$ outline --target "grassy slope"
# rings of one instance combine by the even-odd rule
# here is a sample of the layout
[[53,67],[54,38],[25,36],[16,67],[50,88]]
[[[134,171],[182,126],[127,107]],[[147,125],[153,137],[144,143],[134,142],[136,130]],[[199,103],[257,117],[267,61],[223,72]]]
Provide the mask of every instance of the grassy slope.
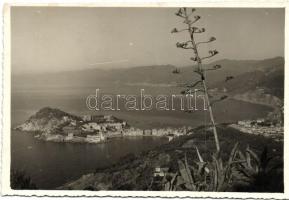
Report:
[[[184,154],[187,153],[188,161],[189,163],[193,163],[197,157],[194,146],[197,146],[205,160],[210,160],[214,147],[214,139],[212,133],[207,131],[203,128],[196,129],[194,134],[187,136],[183,136],[157,148],[137,155],[130,154],[120,160],[117,164],[105,169],[97,169],[94,174],[89,174],[84,176],[78,180],[67,184],[58,189],[97,190],[158,190],[163,189],[158,185],[152,184],[153,173],[155,166],[160,166],[169,167],[171,172],[175,172],[178,171],[177,160],[184,158]],[[249,145],[259,155],[266,145],[269,151],[269,155],[279,159],[281,162],[283,157],[283,143],[274,142],[270,139],[265,138],[261,136],[250,135],[242,133],[234,129],[221,125],[219,128],[219,134],[224,158],[228,157],[231,150],[236,142],[240,142],[240,148],[244,150]],[[277,189],[277,190],[281,188],[283,183],[282,176],[276,178],[278,179],[272,184],[276,185],[276,181],[280,184]],[[271,189],[271,185],[267,185],[267,188]]]

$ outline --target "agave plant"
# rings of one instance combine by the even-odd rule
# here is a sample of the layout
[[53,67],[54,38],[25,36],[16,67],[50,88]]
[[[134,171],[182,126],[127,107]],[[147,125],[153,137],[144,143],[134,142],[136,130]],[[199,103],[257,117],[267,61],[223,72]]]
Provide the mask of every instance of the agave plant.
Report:
[[[219,153],[220,149],[220,145],[214,116],[211,102],[212,100],[208,90],[207,83],[207,79],[206,72],[219,69],[222,66],[216,67],[218,68],[206,69],[203,65],[203,61],[212,57],[220,53],[216,50],[210,50],[208,55],[202,58],[199,52],[199,48],[201,44],[207,44],[212,42],[216,40],[215,36],[203,41],[197,41],[194,34],[201,34],[205,32],[205,28],[201,28],[193,25],[200,20],[201,17],[198,15],[192,16],[196,10],[194,8],[190,10],[186,8],[180,8],[175,14],[180,18],[184,19],[183,23],[185,24],[185,28],[181,29],[173,28],[171,32],[172,33],[188,32],[189,40],[184,42],[177,42],[175,47],[179,48],[192,51],[193,55],[190,59],[195,62],[196,62],[197,66],[193,66],[194,71],[197,75],[198,79],[197,83],[194,87],[198,88],[200,87],[203,89],[199,92],[203,92],[207,103],[210,116],[210,120],[215,140],[216,149]],[[185,95],[186,93],[181,92]]]
[[[249,146],[246,149],[245,155],[240,151],[237,152],[241,161],[237,163],[236,168],[236,172],[237,172],[235,176],[236,180],[240,181],[246,184],[249,189],[256,191],[260,191],[264,190],[264,187],[270,187],[264,191],[275,190],[268,185],[272,185],[272,180],[277,178],[277,176],[281,174],[277,172],[282,170],[283,163],[277,161],[272,157],[268,156],[268,150],[266,146],[259,157]],[[278,183],[274,183],[273,187],[280,187]]]
[[220,154],[216,154],[212,156],[213,160],[211,164],[212,165],[211,176],[212,182],[211,180],[210,189],[212,191],[227,191],[230,186],[232,181],[233,175],[234,165],[236,162],[236,157],[239,144],[237,143],[236,143],[233,148],[230,154],[229,158],[227,162],[224,162],[222,156],[221,158]]
[[227,191],[232,184],[236,168],[236,165],[243,161],[238,156],[239,150],[239,145],[240,144],[236,143],[233,148],[227,161],[225,161],[220,155],[220,153],[215,153],[212,157],[212,161],[204,161],[197,147],[196,148],[196,152],[199,160],[194,162],[194,165],[190,165],[188,162],[187,156],[185,153],[184,161],[178,159],[178,164],[179,168],[178,173],[174,174],[173,179],[165,184],[165,190],[179,190],[202,191]]

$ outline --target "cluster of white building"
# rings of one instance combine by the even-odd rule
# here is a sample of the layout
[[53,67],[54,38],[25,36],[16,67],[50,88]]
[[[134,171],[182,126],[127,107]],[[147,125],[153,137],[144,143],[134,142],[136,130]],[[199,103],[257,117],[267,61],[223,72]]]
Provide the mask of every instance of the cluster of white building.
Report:
[[[102,133],[94,135],[86,135],[86,137],[81,136],[77,136],[72,133],[70,133],[66,136],[67,135],[53,134],[48,134],[44,135],[42,139],[45,139],[46,141],[63,142],[67,142],[84,143],[99,143],[106,140],[106,138]],[[39,137],[38,135],[37,137]]]
[[284,126],[271,124],[265,121],[265,119],[259,119],[255,120],[248,120],[238,121],[238,123],[236,124],[231,124],[230,127],[234,128],[240,131],[245,133],[257,135],[261,135],[267,137],[269,137],[273,139],[278,141],[283,140],[284,128]]
[[125,130],[124,129],[123,136],[142,136],[144,135],[144,131],[141,129],[136,128],[132,127],[129,128]]
[[112,116],[98,115],[93,116],[89,115],[84,115],[81,121],[67,120],[67,126],[62,127],[63,135],[47,135],[45,140],[69,142],[79,142],[98,143],[106,140],[109,138],[127,136],[156,136],[160,137],[165,136],[169,138],[169,140],[174,139],[172,138],[188,134],[192,127],[172,128],[148,129],[141,129],[127,126],[127,123]]
[[188,127],[184,127],[182,128],[175,128],[177,129],[171,128],[154,129],[152,129],[152,135],[155,136],[171,136],[178,137],[183,135],[187,135],[189,132],[188,130],[192,129],[190,127],[186,128]]
[[80,142],[97,143],[107,140],[107,137],[114,136],[117,134],[122,133],[123,128],[127,126],[126,122],[117,119],[110,115],[105,116],[103,115],[97,115],[93,116],[87,115],[83,117],[82,121],[78,122],[74,120],[68,122],[70,123],[62,128],[63,135],[47,135],[47,140],[55,140],[59,141],[59,140],[75,142],[74,141]]
[[123,132],[123,136],[150,136],[165,137],[165,136],[169,138],[169,140],[173,139],[174,137],[178,137],[180,136],[189,134],[189,130],[191,130],[191,127],[175,128],[169,128],[151,129],[146,129],[144,130],[136,128],[130,127],[132,128],[125,129]]
[[90,132],[101,131],[105,132],[109,130],[121,131],[126,125],[126,122],[121,122],[123,123],[118,122],[112,123],[99,123],[101,124],[94,122],[90,122],[83,124],[81,127],[82,131],[86,132]]

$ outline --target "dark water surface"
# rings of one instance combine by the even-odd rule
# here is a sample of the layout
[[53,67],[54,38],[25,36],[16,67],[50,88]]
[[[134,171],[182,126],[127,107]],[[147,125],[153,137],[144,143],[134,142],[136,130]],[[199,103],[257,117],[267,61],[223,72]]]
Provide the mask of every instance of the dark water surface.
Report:
[[97,168],[109,166],[119,160],[119,158],[131,153],[136,153],[153,148],[167,142],[167,138],[147,137],[116,138],[107,143],[97,144],[83,144],[61,143],[46,142],[35,139],[31,134],[12,131],[11,142],[11,160],[12,169],[23,170],[30,176],[38,188],[51,189],[55,188],[67,182],[74,180],[87,173],[93,172]]

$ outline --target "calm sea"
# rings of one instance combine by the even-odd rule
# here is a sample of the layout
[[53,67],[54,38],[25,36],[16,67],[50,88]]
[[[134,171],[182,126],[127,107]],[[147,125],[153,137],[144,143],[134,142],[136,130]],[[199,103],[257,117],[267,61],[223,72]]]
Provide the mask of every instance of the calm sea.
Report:
[[148,150],[167,142],[167,138],[143,137],[118,138],[106,143],[100,144],[83,144],[61,143],[46,142],[37,140],[30,134],[24,134],[13,130],[11,137],[11,147],[12,169],[23,170],[30,176],[38,188],[51,189],[58,187],[67,182],[74,180],[87,173],[93,172],[97,168],[107,167],[116,162],[122,157],[130,153],[137,153],[143,151]]

